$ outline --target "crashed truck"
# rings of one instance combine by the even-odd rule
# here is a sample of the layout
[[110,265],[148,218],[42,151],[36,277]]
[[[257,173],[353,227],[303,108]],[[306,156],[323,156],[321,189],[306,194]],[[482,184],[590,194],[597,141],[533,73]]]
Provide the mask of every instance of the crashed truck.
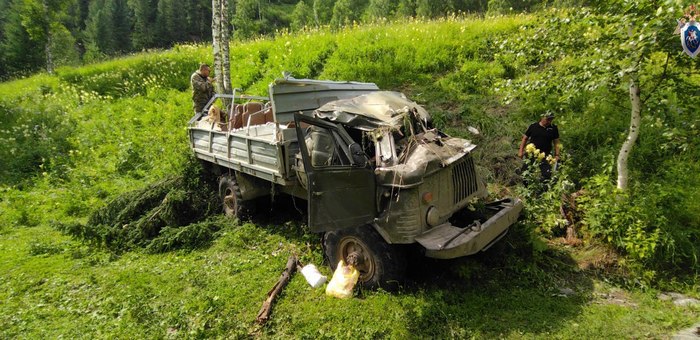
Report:
[[[268,96],[253,96],[236,93],[232,95],[215,95],[202,112],[195,115],[188,123],[189,143],[195,155],[209,169],[220,175],[219,190],[225,215],[241,218],[259,198],[282,193],[306,201],[309,230],[322,234],[324,252],[333,271],[341,259],[356,266],[360,274],[359,283],[368,288],[387,287],[401,281],[407,267],[406,245],[418,244],[424,255],[431,258],[448,259],[470,255],[485,250],[502,238],[518,218],[523,206],[520,200],[512,197],[486,203],[474,213],[474,203],[487,197],[485,184],[477,173],[472,152],[477,147],[468,140],[449,136],[432,127],[430,116],[425,109],[398,92],[382,91],[373,83],[325,81],[287,78],[270,83]],[[225,102],[228,108],[215,120],[206,111],[214,102]]]

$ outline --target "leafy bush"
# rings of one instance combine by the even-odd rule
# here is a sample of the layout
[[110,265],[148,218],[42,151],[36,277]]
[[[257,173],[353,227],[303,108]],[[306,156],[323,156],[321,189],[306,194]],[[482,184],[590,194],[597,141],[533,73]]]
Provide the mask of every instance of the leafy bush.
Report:
[[[65,111],[63,106],[54,102],[50,87],[41,87],[22,94],[24,98],[21,104],[10,101],[14,96],[10,95],[0,102],[0,121],[3,125],[0,129],[0,142],[3,146],[0,150],[0,184],[18,183],[38,174],[52,172],[56,174],[65,174],[66,167],[70,165],[69,152],[74,149],[74,145],[70,142],[70,137],[74,131],[74,122]],[[14,92],[15,96],[21,95]]]
[[656,257],[660,244],[664,242],[661,230],[666,226],[666,219],[657,207],[642,200],[633,200],[628,193],[618,191],[607,176],[599,175],[592,178],[587,182],[585,194],[579,198],[578,202],[584,214],[583,224],[590,237],[598,237],[614,245],[628,254],[632,259],[640,261],[648,261]]
[[577,200],[583,216],[582,224],[588,237],[601,239],[611,244],[625,254],[632,265],[632,269],[636,268],[643,273],[642,277],[652,280],[657,272],[673,273],[683,277],[692,276],[698,267],[700,230],[696,213],[690,214],[684,205],[685,188],[672,185],[667,182],[663,184],[648,184],[642,188],[639,184],[629,192],[622,192],[616,189],[608,176],[600,175],[593,177],[586,182],[584,194]]
[[[562,158],[556,169],[552,170],[551,179],[543,179],[539,159],[526,157],[521,173],[523,184],[517,188],[518,196],[524,200],[525,206],[525,224],[529,224],[531,229],[547,237],[562,236],[568,227],[574,227],[575,220],[571,216],[569,221],[562,213],[562,210],[571,208],[565,206],[568,197],[572,195],[575,189],[573,182],[569,179],[571,170],[569,164],[572,160],[562,152]],[[578,235],[570,235],[575,237]]]

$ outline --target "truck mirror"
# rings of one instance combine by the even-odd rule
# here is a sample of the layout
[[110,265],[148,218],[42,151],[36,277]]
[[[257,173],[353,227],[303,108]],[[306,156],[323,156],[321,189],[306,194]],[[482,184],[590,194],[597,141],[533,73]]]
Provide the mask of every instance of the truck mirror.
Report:
[[352,143],[349,147],[349,148],[351,154],[353,165],[361,167],[366,167],[368,163],[368,158],[361,146],[357,143]]

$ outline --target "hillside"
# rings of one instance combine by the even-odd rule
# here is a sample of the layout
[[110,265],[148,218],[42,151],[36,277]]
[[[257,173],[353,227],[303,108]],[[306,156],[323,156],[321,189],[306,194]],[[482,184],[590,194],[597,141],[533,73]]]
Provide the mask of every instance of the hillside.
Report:
[[[297,254],[304,263],[324,263],[318,235],[305,232],[305,222],[292,206],[285,215],[243,223],[212,216],[205,222],[217,227],[203,238],[182,233],[179,249],[164,252],[139,249],[121,252],[104,246],[97,237],[86,243],[57,231],[69,224],[85,224],[91,215],[120,195],[191,170],[184,126],[191,114],[188,78],[199,62],[211,62],[207,45],[182,45],[161,53],[145,53],[84,67],[58,69],[55,76],[42,75],[0,84],[0,160],[0,300],[0,329],[3,337],[246,337],[433,337],[521,338],[664,337],[695,322],[700,316],[698,307],[682,307],[655,298],[659,290],[673,289],[697,297],[700,166],[697,161],[698,118],[673,95],[674,83],[659,85],[653,112],[645,118],[641,138],[631,160],[633,200],[615,203],[612,165],[629,120],[624,88],[603,86],[571,98],[551,75],[559,73],[564,81],[572,79],[563,69],[583,72],[589,57],[578,50],[537,60],[533,51],[550,42],[542,33],[561,13],[481,19],[463,18],[368,25],[338,31],[314,30],[232,45],[233,85],[252,94],[265,94],[268,83],[288,70],[297,78],[370,81],[386,89],[402,91],[428,109],[436,124],[451,134],[473,139],[480,147],[476,155],[494,194],[516,193],[529,203],[523,220],[501,245],[473,258],[444,262],[416,261],[410,279],[399,293],[361,291],[349,302],[327,298],[321,290],[312,290],[298,274],[284,292],[267,327],[257,328],[252,323],[268,289],[274,284],[290,253]],[[546,109],[555,110],[568,158],[556,187],[540,198],[519,184],[517,146],[523,130]],[[557,241],[566,232],[558,212],[562,195],[582,189],[587,193],[578,233],[584,244],[573,248]],[[697,90],[700,80],[692,74],[684,84]],[[662,67],[651,63],[648,78],[661,74]],[[467,125],[479,128],[481,135],[468,134]],[[280,197],[277,207],[292,205]]]

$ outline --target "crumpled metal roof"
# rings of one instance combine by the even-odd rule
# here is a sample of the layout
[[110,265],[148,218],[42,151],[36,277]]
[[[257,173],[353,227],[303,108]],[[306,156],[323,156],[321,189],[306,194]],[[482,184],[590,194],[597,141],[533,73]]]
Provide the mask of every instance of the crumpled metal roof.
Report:
[[360,129],[369,131],[384,126],[399,129],[403,124],[404,117],[410,110],[415,109],[419,117],[426,122],[430,120],[430,115],[425,109],[416,103],[410,100],[402,93],[390,91],[377,91],[351,98],[338,100],[330,102],[322,106],[315,111],[315,116],[319,118],[326,119]]

